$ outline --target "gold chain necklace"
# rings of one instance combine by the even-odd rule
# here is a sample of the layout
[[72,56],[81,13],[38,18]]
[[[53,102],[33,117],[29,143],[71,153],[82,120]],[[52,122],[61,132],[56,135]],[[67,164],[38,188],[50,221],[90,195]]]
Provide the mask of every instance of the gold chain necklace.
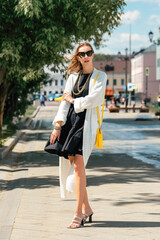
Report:
[[[90,73],[85,83],[81,89],[81,91],[79,88],[81,76],[81,72],[78,77],[78,80],[74,83],[76,84],[77,81],[77,88],[78,92],[76,94],[73,89],[72,91],[74,95],[79,95],[84,89],[86,85],[89,80],[92,73]],[[76,85],[74,85],[74,86],[75,86]],[[74,87],[73,88],[74,90]]]

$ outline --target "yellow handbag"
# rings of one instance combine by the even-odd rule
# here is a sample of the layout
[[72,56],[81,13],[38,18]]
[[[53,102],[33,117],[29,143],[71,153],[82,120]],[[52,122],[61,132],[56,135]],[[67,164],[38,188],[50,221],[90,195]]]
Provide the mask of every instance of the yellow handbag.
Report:
[[[96,147],[99,148],[103,148],[103,138],[102,129],[103,115],[104,109],[105,95],[104,98],[102,108],[102,114],[101,119],[100,121],[99,109],[97,105],[97,111],[98,121],[99,127],[97,128],[96,143]],[[100,72],[98,72],[97,76],[96,74],[95,82],[96,84],[97,78]]]

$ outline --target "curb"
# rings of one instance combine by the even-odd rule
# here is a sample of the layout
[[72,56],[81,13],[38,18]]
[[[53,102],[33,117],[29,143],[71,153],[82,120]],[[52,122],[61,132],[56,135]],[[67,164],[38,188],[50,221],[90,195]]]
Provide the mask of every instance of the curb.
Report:
[[[0,150],[0,159],[4,159],[8,153],[16,144],[19,140],[24,134],[25,132],[22,130],[17,130],[16,133],[17,134],[15,134],[11,137],[9,138],[7,142],[6,141],[4,145]],[[37,108],[31,116],[27,121],[25,125],[23,125],[27,128],[29,127],[34,117],[36,116],[40,109],[40,106],[37,107]]]
[[29,127],[34,117],[36,116],[40,109],[40,106],[37,107],[37,108],[28,120],[26,121],[25,126],[27,129]]
[[24,134],[24,132],[20,130],[17,130],[16,133],[17,134],[15,134],[11,137],[9,138],[7,142],[6,141],[0,152],[0,159],[4,159],[6,155],[7,155],[11,148],[13,148],[18,141]]

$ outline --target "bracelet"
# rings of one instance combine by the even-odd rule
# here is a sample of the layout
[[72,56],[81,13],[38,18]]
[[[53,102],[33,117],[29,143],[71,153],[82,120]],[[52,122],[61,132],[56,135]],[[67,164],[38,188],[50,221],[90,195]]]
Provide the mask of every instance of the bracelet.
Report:
[[56,126],[55,124],[54,129],[57,130],[61,130],[61,127],[60,126]]

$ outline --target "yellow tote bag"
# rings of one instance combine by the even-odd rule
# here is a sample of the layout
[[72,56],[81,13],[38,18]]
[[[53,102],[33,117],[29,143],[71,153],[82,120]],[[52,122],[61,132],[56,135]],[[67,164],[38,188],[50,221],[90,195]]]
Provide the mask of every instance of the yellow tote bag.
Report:
[[[102,108],[102,114],[101,119],[100,121],[99,109],[97,105],[97,111],[98,121],[99,127],[97,128],[96,143],[96,147],[99,148],[103,148],[103,140],[102,127],[103,117],[104,107],[105,95],[104,98]],[[96,84],[97,78],[100,72],[98,72],[97,76],[96,74],[95,82]]]

